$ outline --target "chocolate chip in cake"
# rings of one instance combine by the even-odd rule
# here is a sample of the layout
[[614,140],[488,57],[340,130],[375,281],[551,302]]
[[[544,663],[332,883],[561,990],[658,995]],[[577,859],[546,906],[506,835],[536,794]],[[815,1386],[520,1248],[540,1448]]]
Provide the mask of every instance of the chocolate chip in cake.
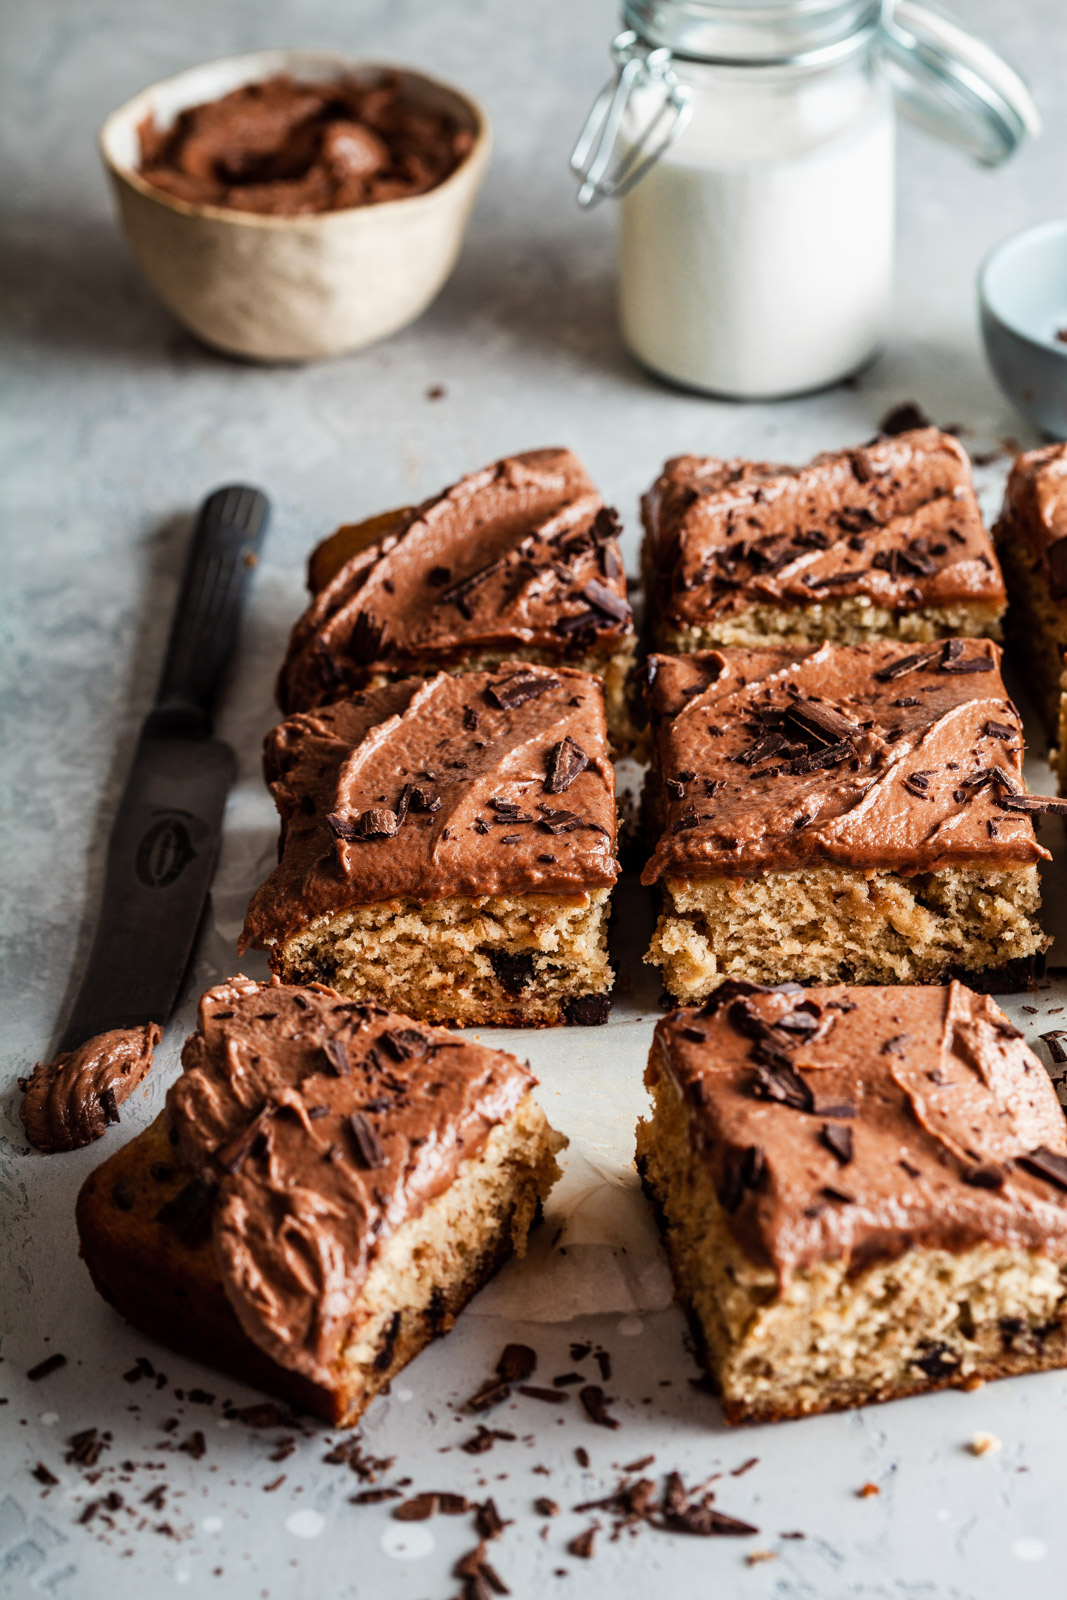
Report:
[[489,949],[487,954],[495,976],[507,994],[518,995],[534,980],[534,957],[531,951],[512,952],[496,949]]
[[567,997],[562,1003],[563,1016],[568,1024],[576,1026],[598,1026],[607,1022],[611,1006],[610,996],[605,994]]

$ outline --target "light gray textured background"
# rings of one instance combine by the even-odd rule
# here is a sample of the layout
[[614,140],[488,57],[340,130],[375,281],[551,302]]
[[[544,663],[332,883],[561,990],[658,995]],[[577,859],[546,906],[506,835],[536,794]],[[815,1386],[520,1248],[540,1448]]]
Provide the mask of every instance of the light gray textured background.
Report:
[[[258,784],[258,742],[272,719],[272,677],[299,600],[306,550],[336,523],[419,497],[509,449],[570,443],[623,514],[633,558],[637,498],[667,454],[693,449],[795,458],[867,437],[888,404],[915,396],[938,421],[966,423],[972,448],[1030,435],[994,389],[978,346],[972,278],[983,251],[1015,228],[1067,210],[1067,25],[1061,0],[970,0],[961,10],[1029,74],[1047,122],[1044,140],[994,176],[905,129],[902,138],[898,316],[890,350],[856,387],[775,406],[734,407],[668,392],[634,370],[615,339],[611,208],[580,216],[565,169],[569,142],[603,74],[612,0],[377,0],[36,0],[5,8],[1,110],[7,143],[3,466],[5,719],[4,1097],[0,1109],[4,1340],[0,1379],[6,1482],[0,1493],[0,1582],[14,1596],[198,1595],[431,1599],[456,1592],[449,1565],[473,1541],[462,1518],[406,1527],[346,1500],[361,1485],[343,1468],[322,1466],[324,1434],[311,1431],[282,1466],[266,1460],[275,1437],[223,1424],[219,1407],[175,1402],[174,1384],[247,1400],[254,1396],[149,1346],[98,1302],[76,1257],[71,1211],[78,1184],[107,1150],[156,1114],[201,987],[234,968],[233,927],[274,842],[271,812]],[[572,1175],[558,1212],[569,1248],[494,1290],[370,1412],[363,1438],[418,1487],[490,1491],[513,1522],[492,1556],[515,1595],[667,1594],[980,1600],[1063,1594],[1066,1382],[1059,1374],[739,1435],[723,1431],[715,1404],[691,1389],[680,1314],[664,1306],[663,1271],[626,1163],[656,993],[628,947],[615,1027],[517,1038],[541,1075],[550,1116],[573,1137]],[[104,115],[141,86],[209,57],[272,44],[333,47],[422,64],[473,89],[496,122],[495,161],[456,275],[430,313],[394,341],[353,358],[306,369],[256,370],[207,354],[175,326],[145,290],[115,228],[93,141]],[[26,1151],[12,1081],[48,1049],[88,938],[108,817],[154,684],[193,505],[211,486],[240,476],[268,488],[276,509],[221,730],[238,748],[243,776],[231,808],[214,916],[146,1096],[131,1101],[106,1146],[47,1160]],[[567,1513],[541,1538],[531,1499],[545,1493],[567,1506],[610,1488],[616,1464],[655,1451],[657,1469],[702,1475],[758,1457],[760,1464],[719,1490],[721,1508],[760,1524],[754,1541],[688,1541],[649,1532],[600,1547],[592,1564],[567,1556],[564,1545],[588,1520]],[[522,1400],[490,1419],[521,1437],[477,1459],[454,1450],[473,1425],[454,1409],[490,1368],[504,1340],[525,1334],[541,1353],[540,1376],[568,1369],[571,1337],[595,1336],[613,1351],[618,1434]],[[90,1424],[115,1434],[97,1486],[62,1461],[63,1439]],[[161,1450],[161,1419],[207,1434],[204,1459]],[[137,1354],[149,1354],[169,1377],[161,1393],[120,1381]],[[1043,1028],[1060,986],[1010,1008],[1032,1035]],[[114,1488],[135,1508],[80,1526],[84,1503]],[[68,1354],[68,1367],[35,1387],[22,1375],[51,1348]],[[997,1433],[1003,1450],[977,1460],[964,1447],[976,1429]],[[1004,463],[979,471],[986,510],[996,509]],[[603,1315],[564,1324],[539,1319],[593,1303]],[[62,1481],[45,1494],[27,1473],[41,1459]],[[163,1514],[137,1504],[157,1482],[170,1484]],[[632,895],[625,920],[640,931],[647,909]],[[1063,874],[1052,873],[1045,895],[1063,907]],[[591,1470],[577,1469],[575,1445],[590,1449]],[[753,1546],[777,1559],[748,1567]]]

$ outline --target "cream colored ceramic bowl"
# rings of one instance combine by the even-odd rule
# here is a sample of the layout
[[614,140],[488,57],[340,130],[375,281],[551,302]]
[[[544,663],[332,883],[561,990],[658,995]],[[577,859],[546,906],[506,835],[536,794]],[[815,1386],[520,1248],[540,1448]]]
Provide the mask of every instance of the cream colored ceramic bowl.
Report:
[[[143,91],[110,116],[101,130],[100,145],[129,241],[146,278],[173,314],[203,341],[230,354],[261,360],[305,361],[355,350],[393,333],[416,318],[432,301],[452,271],[489,158],[491,135],[487,114],[473,98],[420,72],[329,52],[273,50],[224,59],[194,68]],[[183,109],[218,98],[236,87],[283,72],[311,81],[352,76],[363,82],[394,72],[414,102],[451,113],[475,135],[471,149],[453,173],[435,189],[421,195],[358,208],[305,216],[272,217],[181,201],[142,179],[137,127],[149,113],[166,129]]]

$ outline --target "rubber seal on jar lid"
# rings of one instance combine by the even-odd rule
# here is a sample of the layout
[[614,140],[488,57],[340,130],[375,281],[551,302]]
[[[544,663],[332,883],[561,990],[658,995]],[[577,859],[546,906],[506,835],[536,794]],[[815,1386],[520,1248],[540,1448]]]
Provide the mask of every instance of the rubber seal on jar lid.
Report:
[[993,49],[949,19],[912,0],[895,0],[885,8],[882,27],[883,48],[900,109],[910,120],[992,167],[1004,161],[1027,139],[1041,133],[1041,119],[1025,82]]

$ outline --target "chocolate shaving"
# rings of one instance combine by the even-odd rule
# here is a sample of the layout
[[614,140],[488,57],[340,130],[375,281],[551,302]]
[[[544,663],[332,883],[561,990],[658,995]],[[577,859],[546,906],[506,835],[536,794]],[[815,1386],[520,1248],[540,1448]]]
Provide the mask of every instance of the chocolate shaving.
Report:
[[734,1147],[728,1148],[724,1156],[722,1171],[717,1189],[717,1196],[725,1211],[731,1214],[737,1211],[746,1192],[760,1190],[764,1185],[768,1174],[764,1151],[755,1144],[742,1149]]
[[377,621],[370,612],[361,610],[357,615],[347,646],[348,654],[359,664],[368,665],[379,656],[386,632],[386,625]]
[[1067,1040],[1067,1032],[1059,1029],[1043,1033],[1039,1037],[1046,1045],[1054,1063],[1059,1064],[1067,1063],[1067,1044],[1063,1041]]
[[581,592],[584,599],[597,610],[616,622],[628,622],[631,616],[631,608],[628,602],[617,595],[598,581],[594,579],[586,583]]
[[568,736],[553,747],[548,757],[547,774],[543,786],[545,793],[554,794],[565,792],[588,766],[590,758],[572,738]]
[[432,791],[417,786],[412,788],[409,802],[411,811],[421,813],[433,813],[441,809],[442,802],[440,798],[433,795]]
[[1024,1155],[1017,1158],[1017,1163],[1033,1175],[1067,1192],[1067,1157],[1042,1145]]
[[392,1518],[402,1521],[418,1521],[427,1520],[435,1514],[438,1508],[439,1496],[432,1492],[425,1492],[405,1501],[393,1509]]
[[466,1409],[476,1413],[487,1411],[509,1398],[511,1393],[511,1388],[508,1382],[499,1377],[494,1377],[489,1380],[466,1401]]
[[236,1174],[265,1137],[267,1125],[279,1108],[268,1102],[255,1116],[214,1152],[215,1160],[229,1174]]
[[66,1356],[57,1352],[48,1356],[27,1371],[26,1377],[29,1382],[39,1382],[67,1364]]
[[520,671],[488,685],[485,692],[488,698],[502,710],[515,709],[528,701],[560,687],[560,680],[554,677]]
[[853,1137],[851,1128],[827,1122],[821,1127],[819,1135],[821,1141],[841,1165],[849,1165],[853,1159]]
[[994,796],[994,803],[1003,810],[1033,815],[1048,814],[1067,816],[1067,799],[1041,795],[1014,794]]
[[519,1384],[518,1393],[527,1397],[554,1404],[567,1402],[568,1396],[564,1389],[543,1387],[524,1384]]
[[963,641],[955,638],[947,640],[938,665],[940,671],[958,675],[963,674],[993,672],[997,665],[991,655],[965,655]]
[[598,1527],[594,1524],[570,1540],[567,1547],[569,1553],[579,1558],[590,1559],[594,1553],[594,1542]]
[[983,732],[985,736],[1004,741],[1016,738],[1016,730],[1009,725],[991,720],[986,722]]
[[549,833],[555,835],[574,831],[582,826],[582,819],[578,814],[562,809],[554,809],[539,803],[538,809],[541,814],[538,819],[539,824]]
[[506,557],[499,557],[446,589],[437,598],[437,604],[455,604],[467,620],[471,620],[472,614],[468,602],[474,591],[490,577],[506,565]]
[[792,1066],[785,1062],[765,1062],[756,1067],[750,1082],[750,1091],[755,1098],[773,1101],[803,1112],[814,1111],[814,1096],[808,1084]]
[[879,424],[879,432],[884,435],[895,436],[905,432],[932,426],[931,420],[915,401],[906,401],[897,405],[884,415]]
[[984,1163],[962,1168],[960,1176],[963,1182],[974,1187],[990,1190],[997,1190],[1003,1187],[1005,1176],[1004,1169],[995,1163]]
[[172,1229],[185,1244],[192,1244],[209,1217],[216,1196],[217,1186],[213,1178],[205,1173],[189,1181],[179,1193],[163,1205],[156,1215],[155,1220]]
[[500,1379],[507,1383],[523,1382],[531,1376],[536,1368],[537,1362],[536,1352],[529,1346],[519,1343],[509,1343],[504,1349],[497,1363],[496,1372]]
[[898,659],[874,673],[875,680],[881,682],[892,681],[928,664],[931,658],[926,654],[912,654]]
[[346,1045],[342,1039],[332,1038],[323,1042],[322,1050],[331,1068],[338,1077],[348,1076],[352,1069]]
[[379,1034],[378,1042],[397,1063],[412,1059],[421,1059],[428,1054],[430,1047],[426,1036],[416,1028],[385,1029]]
[[358,1111],[350,1114],[347,1120],[353,1143],[358,1164],[365,1170],[377,1169],[386,1165],[386,1153],[376,1130],[363,1113]]
[[603,1389],[598,1385],[587,1385],[579,1391],[578,1398],[590,1421],[597,1425],[616,1430],[620,1425],[619,1421],[608,1413],[606,1408],[607,1402]]

